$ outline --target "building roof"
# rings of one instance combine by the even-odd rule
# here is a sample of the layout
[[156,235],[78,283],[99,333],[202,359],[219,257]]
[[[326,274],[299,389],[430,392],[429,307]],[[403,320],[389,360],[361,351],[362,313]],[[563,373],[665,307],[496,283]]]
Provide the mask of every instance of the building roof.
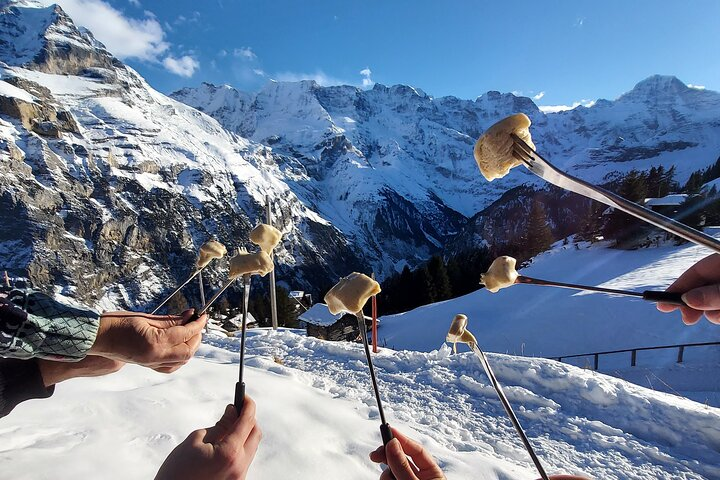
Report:
[[680,205],[686,201],[689,196],[686,194],[672,194],[664,197],[658,198],[646,198],[644,203],[646,207],[663,206],[676,206]]
[[331,314],[326,304],[322,303],[317,303],[303,313],[299,315],[298,319],[305,322],[320,326],[328,326],[333,324],[343,317],[343,313],[335,315]]
[[[332,325],[342,318],[347,313],[342,313],[335,315],[331,314],[326,304],[322,303],[316,303],[309,309],[298,316],[298,319],[304,322],[320,326],[328,326]],[[371,320],[372,317],[364,316],[366,320]]]
[[[229,317],[221,321],[227,321],[231,323],[239,328],[242,326],[242,314],[240,314],[233,317]],[[249,326],[250,325],[258,322],[257,321],[253,316],[252,313],[248,312],[247,322]]]

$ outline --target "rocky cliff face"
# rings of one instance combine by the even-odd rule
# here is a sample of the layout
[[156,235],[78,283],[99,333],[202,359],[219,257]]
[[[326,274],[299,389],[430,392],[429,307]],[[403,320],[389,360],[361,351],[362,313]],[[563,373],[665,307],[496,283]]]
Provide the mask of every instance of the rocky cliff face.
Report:
[[[333,279],[354,269],[367,269],[342,233],[308,207],[290,189],[277,165],[285,163],[271,150],[227,132],[216,121],[151,89],[138,75],[111,56],[89,33],[78,30],[59,7],[40,7],[32,2],[4,2],[0,9],[0,185],[0,268],[17,275],[28,275],[39,288],[107,308],[151,306],[159,296],[192,270],[198,246],[213,236],[232,249],[246,245],[248,231],[263,218],[266,194],[270,196],[278,227],[284,232],[284,241],[277,252],[279,281],[315,292]],[[225,278],[218,267],[207,275],[215,283]]]

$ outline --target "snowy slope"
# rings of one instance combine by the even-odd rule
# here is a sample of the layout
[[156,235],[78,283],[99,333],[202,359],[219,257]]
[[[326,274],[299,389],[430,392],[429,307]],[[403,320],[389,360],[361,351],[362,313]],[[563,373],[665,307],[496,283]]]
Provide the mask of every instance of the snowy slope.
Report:
[[[454,314],[463,313],[468,316],[470,329],[476,336],[482,348],[489,351],[548,357],[641,347],[720,341],[720,328],[704,320],[692,327],[684,326],[677,314],[663,315],[650,303],[631,298],[528,285],[516,285],[493,294],[483,289],[459,298],[422,307],[406,313],[381,317],[380,344],[395,348],[429,351],[440,347]],[[626,251],[606,248],[602,245],[560,245],[535,258],[530,266],[520,270],[520,274],[542,279],[636,291],[664,289],[692,264],[709,254],[706,248],[690,245],[674,246]],[[664,389],[659,380],[645,379],[630,368],[630,353],[601,358],[599,369]],[[638,367],[673,366],[677,356],[677,350],[666,350],[661,352],[638,352]],[[699,347],[686,350],[685,362],[720,366],[720,347]],[[702,385],[684,384],[679,378],[682,372],[673,374],[673,388],[690,392],[702,390],[710,384],[714,403],[720,404],[720,385],[711,375]],[[579,366],[592,365],[592,356],[573,360]]]
[[[127,478],[151,478],[168,452],[193,429],[213,424],[231,397],[236,379],[239,339],[209,336],[191,364],[168,377],[131,365],[113,376],[97,379],[78,379],[59,386],[54,398],[24,403],[1,422],[3,475],[14,479]],[[550,361],[493,354],[489,357],[536,449],[550,472],[580,473],[603,479],[687,479],[720,478],[720,413],[718,409],[652,391],[596,373]],[[254,330],[248,340],[247,390],[258,402],[258,419],[265,435],[249,479],[376,479],[381,471],[366,456],[380,443],[377,413],[361,346],[321,341],[292,333]],[[426,444],[450,478],[497,479],[533,479],[537,477],[500,404],[474,357],[467,353],[453,356],[447,347],[430,353],[381,351],[375,358],[390,423]],[[273,357],[280,357],[284,365],[274,362]]]

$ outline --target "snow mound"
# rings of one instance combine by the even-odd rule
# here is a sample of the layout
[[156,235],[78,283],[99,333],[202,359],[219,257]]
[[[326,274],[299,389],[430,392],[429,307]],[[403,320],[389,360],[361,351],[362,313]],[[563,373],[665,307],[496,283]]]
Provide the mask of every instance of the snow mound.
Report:
[[[4,474],[17,479],[59,478],[87,478],[102,473],[102,479],[151,478],[168,452],[193,429],[213,424],[231,398],[237,375],[239,339],[208,335],[195,360],[173,375],[165,376],[131,365],[113,376],[97,379],[78,379],[59,386],[54,398],[24,403],[0,423],[4,439],[0,452]],[[491,354],[490,360],[548,472],[582,473],[602,479],[718,478],[720,472],[720,410],[666,394],[656,392],[601,374],[552,361]],[[317,478],[365,479],[379,477],[379,470],[366,455],[380,443],[378,414],[361,345],[316,340],[292,331],[250,330],[246,374],[248,393],[258,401],[258,418],[265,436],[250,474],[252,479]],[[439,462],[449,478],[532,479],[537,477],[495,394],[475,358],[469,353],[454,355],[445,347],[428,353],[384,350],[374,357],[389,423],[423,442]]]

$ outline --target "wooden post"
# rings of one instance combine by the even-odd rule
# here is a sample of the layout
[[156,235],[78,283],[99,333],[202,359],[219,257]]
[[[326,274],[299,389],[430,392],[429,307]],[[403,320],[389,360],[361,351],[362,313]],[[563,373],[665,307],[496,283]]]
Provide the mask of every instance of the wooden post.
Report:
[[[377,353],[378,349],[377,322],[377,294],[372,297],[372,341],[373,353]],[[375,276],[373,271],[372,276],[374,280]]]
[[597,371],[599,367],[599,354],[595,353],[597,354],[594,354],[594,370]]
[[632,350],[631,355],[631,366],[635,368],[636,364],[637,350]]
[[681,363],[683,362],[684,350],[684,345],[679,347],[677,359],[677,363]]

